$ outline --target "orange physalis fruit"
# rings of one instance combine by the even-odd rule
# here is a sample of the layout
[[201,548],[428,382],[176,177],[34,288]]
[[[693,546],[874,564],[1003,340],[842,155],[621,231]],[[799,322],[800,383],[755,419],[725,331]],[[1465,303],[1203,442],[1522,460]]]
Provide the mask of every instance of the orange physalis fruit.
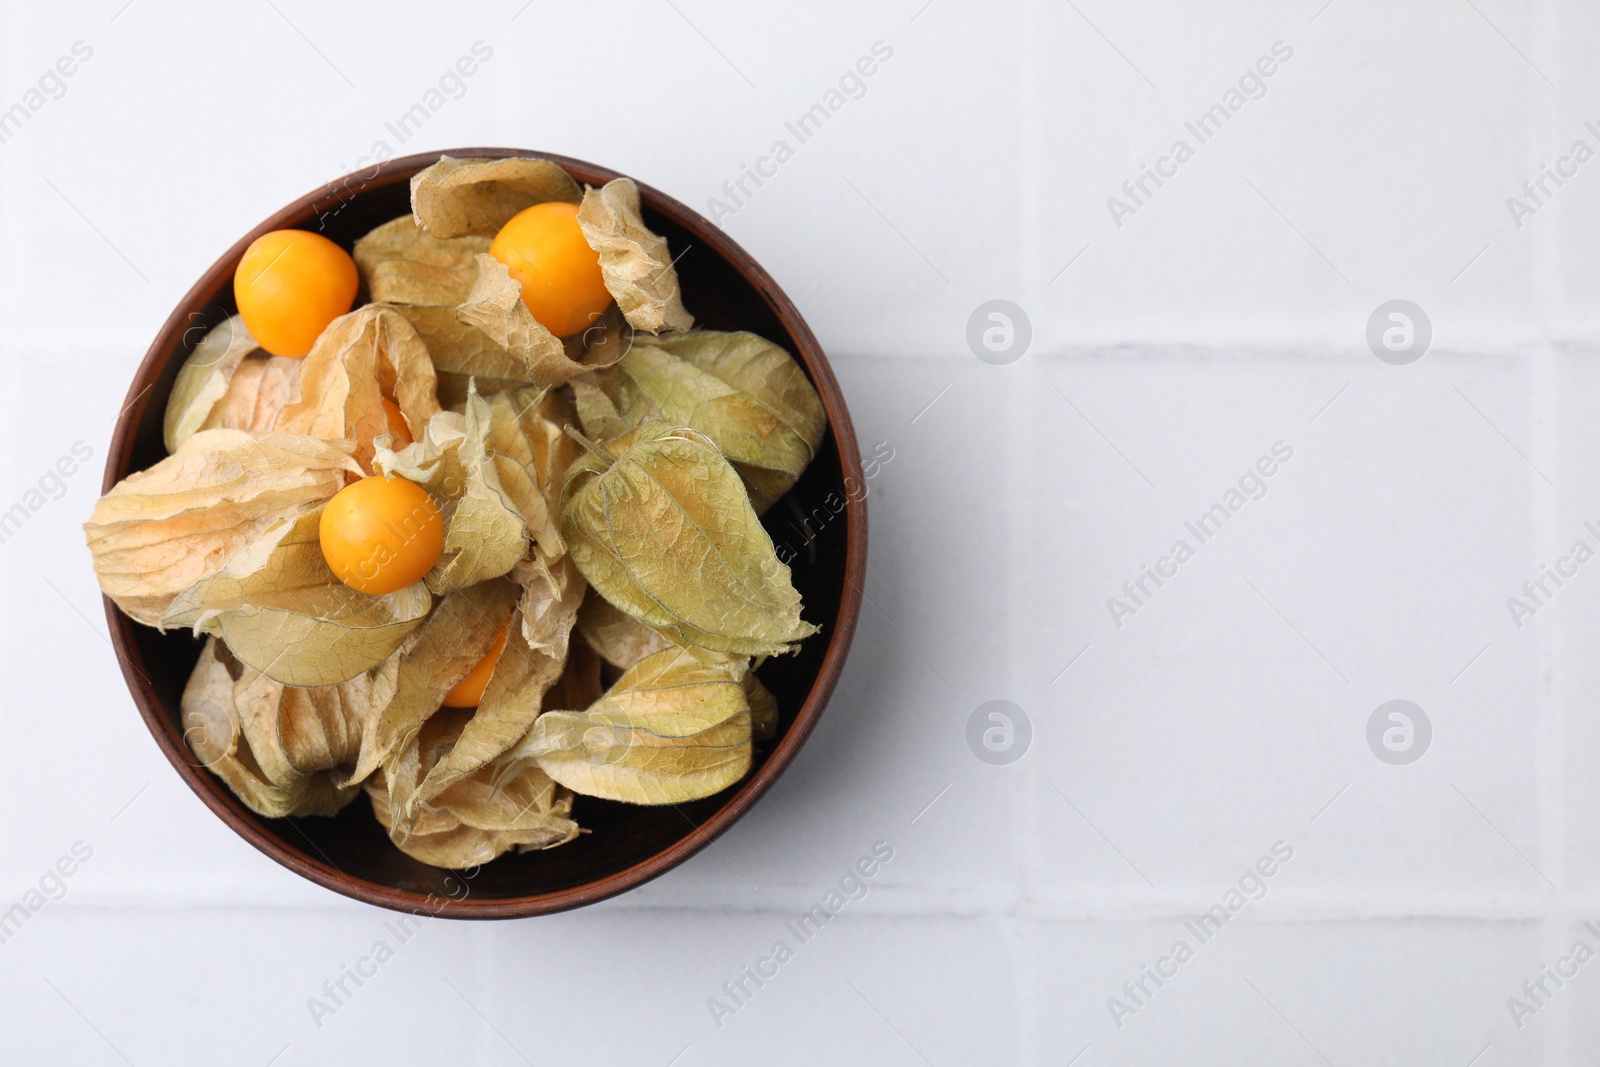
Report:
[[358,270],[351,256],[340,246],[320,235],[300,230],[276,230],[258,237],[245,251],[234,277],[235,300],[245,325],[262,348],[277,356],[301,358],[307,355],[324,329],[335,319],[349,311],[359,286]]
[[578,206],[563,202],[547,202],[528,207],[506,222],[494,239],[488,253],[507,267],[511,276],[521,284],[523,300],[534,318],[558,337],[565,337],[587,328],[612,300],[601,273],[598,254],[588,243],[577,220]]
[[324,507],[318,528],[322,553],[332,572],[346,585],[359,592],[377,596],[396,591],[417,582],[431,570],[443,551],[443,520],[438,507],[426,489],[404,478],[378,475],[362,479],[340,490]]
[[443,699],[442,706],[456,708],[476,708],[481,702],[483,693],[506,646],[509,628],[508,623],[501,627],[496,639],[485,656],[470,673],[452,688]]

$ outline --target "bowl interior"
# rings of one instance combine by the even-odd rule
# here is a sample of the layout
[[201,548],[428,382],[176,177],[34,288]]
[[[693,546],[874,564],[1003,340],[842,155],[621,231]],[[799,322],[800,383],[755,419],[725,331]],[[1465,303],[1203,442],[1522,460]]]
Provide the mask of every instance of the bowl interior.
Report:
[[[391,845],[363,796],[334,818],[263,819],[242,806],[182,743],[179,698],[202,645],[183,631],[164,633],[130,622],[107,602],[113,636],[135,697],[164,751],[213,810],[274,859],[333,889],[382,906],[474,917],[534,914],[593,902],[656,876],[710,842],[763,792],[802,743],[836,682],[859,609],[865,545],[864,502],[847,490],[845,473],[859,470],[853,432],[836,384],[810,331],[764,272],[711,224],[658,192],[642,186],[645,222],[670,242],[687,305],[702,327],[750,330],[782,345],[801,359],[828,408],[831,428],[818,455],[792,492],[763,518],[777,546],[789,546],[794,583],[804,598],[804,616],[824,628],[795,655],[767,661],[757,673],[777,699],[781,714],[778,737],[756,747],[754,768],[744,781],[715,796],[679,806],[643,807],[578,797],[573,815],[590,833],[550,851],[508,855],[460,875],[418,863]],[[166,401],[179,366],[208,328],[234,313],[231,278],[240,254],[252,238],[272,228],[296,227],[319,231],[347,248],[377,225],[409,212],[409,177],[438,156],[399,159],[291,205],[242,240],[197,285],[165,326],[128,395],[148,390],[124,415],[110,452],[106,486],[165,457],[161,430]],[[578,181],[598,185],[616,175],[581,162],[546,155],[567,167]],[[502,150],[462,149],[450,155],[521,155]]]

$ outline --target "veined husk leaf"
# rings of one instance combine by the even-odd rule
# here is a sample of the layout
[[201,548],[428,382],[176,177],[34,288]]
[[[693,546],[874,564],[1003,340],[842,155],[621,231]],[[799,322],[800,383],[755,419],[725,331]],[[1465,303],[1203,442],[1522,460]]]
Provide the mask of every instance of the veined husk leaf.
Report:
[[228,428],[267,432],[273,429],[282,410],[300,394],[299,377],[303,360],[276,356],[258,350],[240,362],[228,382],[226,391],[212,408],[202,425],[202,429]]
[[591,588],[580,608],[577,619],[577,627],[588,646],[607,662],[620,669],[626,670],[647,656],[671,646],[671,642],[654,630],[614,606]]
[[367,720],[392,698],[397,678],[398,656],[392,655],[374,668],[340,684],[323,687],[289,687],[243,664],[234,687],[234,698],[244,736],[264,773],[275,783],[284,784],[315,773],[343,768],[345,773],[355,762]]
[[414,436],[438,411],[435,374],[427,347],[411,322],[393,308],[369,304],[333,321],[318,338],[300,370],[300,396],[279,414],[277,430],[331,439],[356,440],[356,457],[364,469],[370,469],[377,438],[389,435],[388,417],[382,399],[392,395]]
[[153,626],[176,596],[260,538],[269,527],[318,507],[345,485],[348,476],[363,473],[343,442],[325,441],[299,435],[220,429],[200,431],[183,442],[175,453],[147,470],[129,475],[98,501],[84,529],[102,590],[135,620]]
[[163,436],[168,452],[175,452],[180,444],[203,426],[213,408],[227,392],[230,380],[241,362],[260,347],[236,314],[208,331],[185,360],[173,384],[164,417]]
[[247,672],[214,637],[208,640],[185,688],[180,705],[185,742],[205,767],[217,775],[248,808],[265,817],[276,818],[291,815],[334,814],[355,798],[359,790],[339,785],[343,775],[336,770],[319,770],[301,775],[280,771],[280,781],[269,777],[241,729],[241,716],[236,696]]
[[750,707],[753,738],[757,741],[768,741],[775,737],[779,723],[779,708],[775,697],[761,682],[752,669],[744,675],[743,684]]
[[330,686],[356,678],[385,661],[426,616],[433,600],[422,582],[379,597],[353,591],[335,576],[323,558],[318,531],[320,506],[266,530],[259,539],[180,594],[160,617],[161,627],[192,627],[195,633],[220,636],[236,659],[279,683],[295,686]]
[[662,420],[661,412],[630,376],[613,366],[576,378],[571,383],[578,420],[585,435],[596,441],[607,441],[621,436],[653,419]]
[[439,505],[444,524],[443,552],[425,580],[429,589],[440,595],[506,574],[522,558],[527,547],[525,523],[511,495],[501,485],[499,469],[486,445],[491,427],[489,403],[470,390],[464,415],[441,411],[428,422],[421,438],[397,452],[381,446],[374,457],[375,472],[403,476],[428,490]]
[[516,744],[526,733],[542,709],[545,695],[562,673],[567,656],[569,637],[584,590],[582,579],[564,556],[551,567],[540,567],[524,587],[504,649],[490,677],[480,704],[464,725],[449,752],[440,757],[399,812],[395,823],[403,830],[415,820],[424,805],[432,805],[441,794],[485,766]]
[[439,238],[421,229],[409,213],[377,227],[355,243],[352,254],[369,289],[371,302],[404,305],[455,305],[463,302],[477,277],[476,254],[488,252],[492,239],[480,235]]
[[685,427],[651,423],[607,445],[616,460],[597,454],[582,458],[569,472],[562,504],[563,532],[576,564],[588,582],[616,607],[677,642],[732,653],[767,655],[787,652],[818,629],[800,619],[801,599],[751,506],[739,476],[707,436]]
[[[456,315],[461,322],[476,328],[523,365],[532,384],[551,388],[606,364],[597,361],[621,359],[626,347],[617,340],[617,330],[608,330],[604,310],[597,308],[569,338],[570,346],[535,319],[522,299],[521,284],[511,276],[506,265],[486,254],[478,256],[479,276],[466,301],[457,308]],[[595,342],[591,345],[585,344],[585,335]]]
[[411,178],[411,201],[417,225],[436,238],[451,238],[467,234],[491,237],[517,213],[537,203],[560,201],[577,204],[582,200],[582,190],[561,167],[548,161],[526,157],[502,159],[455,158],[446,156]]
[[532,380],[526,365],[477,328],[460,321],[456,316],[457,306],[391,306],[409,320],[423,338],[435,368],[438,400],[441,408],[452,408],[464,401],[470,382],[475,379],[479,393],[485,396],[531,384]]
[[587,585],[568,555],[551,556],[535,546],[526,558],[511,570],[510,576],[522,589],[519,605],[521,632],[530,649],[550,653],[564,653],[579,610],[585,598]]
[[631,179],[617,178],[599,189],[589,188],[584,192],[577,219],[590,246],[599,254],[603,280],[631,326],[656,334],[668,330],[689,330],[694,319],[684,306],[676,272],[666,240],[648,229],[642,221],[638,188]]
[[748,332],[697,331],[686,334],[639,340],[617,368],[646,396],[665,421],[693,427],[710,437],[727,458],[745,475],[757,513],[762,512],[793,485],[814,457],[827,427],[822,402],[796,361],[782,348]]
[[547,711],[536,720],[526,739],[507,757],[512,762],[531,759],[552,778],[578,793],[637,804],[681,803],[711,795],[739,781],[749,770],[751,759],[751,717],[743,679],[749,659],[696,649],[670,648],[652,655],[631,667],[604,696],[583,712]]
[[559,556],[567,551],[560,527],[560,502],[567,472],[583,450],[563,429],[575,420],[570,403],[556,391],[526,387],[512,392],[502,392],[487,399],[490,412],[487,448],[493,453],[501,485],[525,521],[528,532],[547,556]]
[[[495,578],[445,595],[425,621],[400,648],[394,697],[366,724],[356,768],[349,779],[350,785],[364,780],[380,766],[385,766],[391,788],[398,786],[395,773],[409,746],[413,760],[417,758],[416,745],[422,725],[439,710],[444,696],[482,660],[511,616],[521,591],[513,581]],[[394,799],[402,811],[418,779],[413,774]]]
[[[380,772],[366,787],[377,820],[388,830],[396,847],[419,862],[443,869],[461,869],[479,866],[513,850],[521,852],[553,848],[574,839],[583,831],[571,818],[572,792],[558,785],[536,767],[529,766],[497,793],[474,778],[450,791],[450,799],[462,798],[430,814],[429,829],[416,828],[408,835],[394,829],[388,790]],[[475,826],[468,819],[494,824],[510,822],[509,828]]]

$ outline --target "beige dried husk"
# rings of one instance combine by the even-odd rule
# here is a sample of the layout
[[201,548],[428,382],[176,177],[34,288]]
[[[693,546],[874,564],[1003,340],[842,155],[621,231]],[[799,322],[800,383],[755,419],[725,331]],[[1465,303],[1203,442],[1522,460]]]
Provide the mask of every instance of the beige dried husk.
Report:
[[507,757],[512,767],[530,760],[556,780],[579,794],[632,803],[653,805],[684,802],[712,795],[740,780],[748,771],[752,757],[750,705],[742,680],[748,668],[748,659],[697,649],[670,648],[649,656],[626,671],[611,689],[584,711],[549,711],[539,716],[527,736]]
[[278,413],[297,392],[300,360],[273,356],[260,349],[237,314],[207,332],[180,369],[170,394],[164,418],[163,435],[169,454],[200,429],[227,428],[254,430],[272,430]]
[[295,686],[329,686],[354,678],[386,660],[425,618],[433,600],[422,582],[377,597],[353,591],[335,576],[323,557],[319,536],[320,507],[267,530],[259,540],[232,557],[222,568],[180,593],[159,619],[162,627],[192,627],[195,633],[220,636],[236,658],[280,683]]
[[[400,850],[425,864],[455,870],[487,863],[510,850],[529,851],[555,847],[575,839],[581,830],[571,816],[573,795],[533,765],[524,765],[511,774],[498,774],[498,767],[488,766],[459,781],[436,797],[433,807],[407,827],[396,820],[388,772],[380,772],[365,784],[375,815]],[[467,714],[449,708],[429,720],[419,733],[415,760],[395,769],[394,774],[412,779],[428,775],[453,752],[466,726]]]
[[548,161],[523,157],[500,159],[455,158],[446,156],[411,178],[411,198],[416,225],[438,239],[465,235],[494,236],[514,215],[535,204],[553,201],[579,203],[583,194],[576,182],[559,166]]
[[598,253],[604,283],[632,327],[653,333],[691,329],[694,319],[684,306],[677,275],[666,240],[647,228],[642,220],[638,188],[632,180],[619,177],[599,189],[589,188],[584,192],[577,218],[588,244]]
[[341,785],[344,775],[337,768],[355,758],[354,741],[374,703],[384,699],[382,672],[328,690],[287,689],[239,663],[218,640],[209,638],[185,688],[180,704],[185,741],[203,765],[220,777],[248,808],[267,818],[291,815],[334,814],[355,798],[359,790]]
[[355,456],[365,470],[370,470],[377,439],[390,434],[384,398],[392,396],[414,436],[438,411],[434,369],[425,344],[411,323],[394,309],[378,305],[367,305],[333,321],[318,338],[300,371],[300,395],[279,414],[276,430],[321,438],[355,440]]
[[679,643],[738,654],[770,655],[788,652],[817,629],[800,618],[801,599],[791,583],[789,568],[777,559],[773,543],[752,508],[738,474],[706,436],[686,427],[651,422],[577,462],[569,471],[562,503],[563,534],[584,579],[614,606]]
[[761,513],[791,488],[814,457],[826,432],[826,415],[818,395],[798,363],[780,347],[748,332],[697,331],[655,338],[639,335],[616,368],[574,383],[583,432],[600,441],[614,437],[654,419],[693,428],[707,435],[743,476],[756,512]]
[[184,441],[174,454],[147,469],[127,476],[100,499],[84,529],[102,591],[134,620],[154,627],[174,598],[260,538],[268,529],[319,507],[362,470],[342,444],[298,435],[218,429],[199,431]]
[[511,495],[501,485],[498,465],[487,446],[491,425],[489,404],[474,392],[469,395],[464,415],[441,411],[427,424],[421,438],[397,451],[380,446],[373,464],[377,473],[402,476],[427,490],[439,506],[444,525],[442,555],[424,579],[431,591],[441,595],[504,575],[522,558],[527,547],[526,525]]
[[480,235],[439,238],[421,229],[412,215],[404,215],[378,227],[356,242],[352,254],[374,303],[425,306],[458,304],[465,300],[477,277],[476,255],[489,251],[491,239]]
[[578,611],[577,626],[587,645],[612,666],[625,670],[647,656],[671,646],[672,642],[640,621],[618,609],[592,588]]
[[525,387],[512,392],[503,392],[488,398],[489,424],[486,446],[493,454],[501,485],[524,520],[528,533],[547,556],[559,556],[567,551],[560,528],[559,509],[567,472],[583,450],[563,429],[574,421],[571,405],[560,392]]
[[[583,345],[586,330],[573,334],[573,349],[535,319],[522,298],[521,283],[511,276],[506,265],[484,253],[478,257],[479,276],[468,298],[455,313],[461,322],[474,327],[524,366],[528,378],[533,384],[544,387],[559,386],[582,374],[610,364],[598,361],[621,359],[623,352],[620,345]],[[590,326],[601,325],[603,316],[597,315]]]
[[[395,696],[366,724],[355,769],[348,780],[352,784],[362,781],[382,765],[388,770],[391,787],[406,790],[394,800],[403,807],[411,791],[406,782],[397,782],[393,772],[409,746],[413,750],[423,724],[438,711],[446,694],[485,657],[502,629],[508,626],[522,589],[507,579],[495,579],[464,588],[443,597],[422,625],[400,649]],[[411,777],[408,785],[413,788],[417,778]]]

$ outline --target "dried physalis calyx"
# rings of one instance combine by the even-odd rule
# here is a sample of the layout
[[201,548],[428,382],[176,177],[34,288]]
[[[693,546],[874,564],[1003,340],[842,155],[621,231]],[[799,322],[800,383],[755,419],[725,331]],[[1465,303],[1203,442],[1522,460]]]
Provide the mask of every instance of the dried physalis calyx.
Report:
[[353,256],[373,302],[417,306],[454,306],[464,301],[477,277],[476,255],[489,251],[489,239],[480,236],[436,237],[421,229],[409,213],[374,229],[354,244]]
[[788,652],[818,628],[800,619],[801,599],[750,503],[739,476],[708,437],[689,428],[653,423],[599,447],[569,470],[562,505],[563,532],[574,560],[589,584],[616,607],[679,643],[738,654],[770,655]]
[[[422,814],[407,826],[398,821],[388,773],[381,771],[365,784],[375,815],[398,848],[418,861],[440,868],[461,869],[486,863],[511,850],[530,851],[554,847],[575,839],[581,830],[571,816],[573,795],[534,765],[525,762],[509,774],[494,765],[484,767],[440,792]],[[413,762],[395,774],[428,777],[458,746],[468,721],[468,714],[448,709],[430,719],[420,732]]]
[[278,413],[297,393],[301,360],[273,356],[261,349],[237,314],[206,332],[180,368],[169,397],[164,419],[163,435],[169,454],[200,429],[224,428],[254,430],[272,430]]
[[535,204],[556,201],[578,204],[582,191],[562,167],[545,160],[522,157],[499,159],[457,158],[446,156],[411,178],[411,200],[417,226],[438,239],[465,235],[492,236],[512,217]]
[[425,343],[410,322],[393,308],[369,304],[334,321],[317,339],[300,372],[300,399],[284,408],[277,419],[276,430],[321,438],[355,440],[357,460],[369,470],[378,437],[395,435],[396,427],[386,399],[397,407],[410,439],[438,412],[435,373]]
[[340,759],[354,754],[347,740],[372,697],[370,685],[352,687],[348,694],[331,690],[316,692],[300,691],[294,708],[286,707],[285,690],[238,663],[219,641],[208,641],[184,690],[181,707],[185,741],[203,766],[219,776],[248,808],[269,819],[289,815],[334,814],[355,798],[358,789],[340,784],[344,775],[334,768]]
[[320,508],[274,526],[215,572],[196,582],[176,597],[159,619],[162,627],[192,627],[195,633],[218,635],[239,660],[282,684],[297,686],[330,686],[355,678],[386,660],[427,616],[433,599],[421,581],[378,597],[355,592],[337,578],[325,560],[319,536]]
[[752,755],[751,709],[743,682],[749,659],[697,649],[669,648],[643,659],[628,670],[604,696],[583,711],[547,711],[535,721],[525,740],[509,753],[509,761],[533,761],[553,779],[581,794],[638,804],[680,803],[711,795],[739,781],[749,770]]
[[500,482],[499,469],[486,444],[491,430],[490,406],[472,390],[465,403],[465,415],[441,411],[428,422],[420,439],[400,450],[379,447],[373,465],[377,474],[401,476],[429,491],[444,517],[443,553],[425,579],[430,590],[441,595],[506,574],[522,558],[527,547],[526,525],[515,499]]
[[[745,479],[754,506],[760,514],[792,487],[815,456],[826,431],[826,417],[821,401],[799,364],[783,349],[749,332],[696,331],[652,338],[641,334],[613,374],[622,380],[598,379],[578,393],[579,406],[587,421],[613,415],[633,428],[652,416],[706,433]],[[601,389],[603,399],[594,396],[590,389]]]
[[217,571],[236,553],[257,541],[267,530],[317,508],[344,486],[348,474],[361,475],[361,469],[341,444],[293,434],[217,429],[201,431],[186,439],[172,455],[148,469],[129,475],[98,501],[84,529],[102,590],[136,621],[154,626],[175,597],[204,577]]
[[586,189],[577,219],[590,246],[598,252],[604,284],[633,328],[652,333],[687,330],[693,326],[693,316],[684,307],[676,271],[666,240],[649,229],[643,222],[638,188],[631,179],[619,178],[598,189]]

